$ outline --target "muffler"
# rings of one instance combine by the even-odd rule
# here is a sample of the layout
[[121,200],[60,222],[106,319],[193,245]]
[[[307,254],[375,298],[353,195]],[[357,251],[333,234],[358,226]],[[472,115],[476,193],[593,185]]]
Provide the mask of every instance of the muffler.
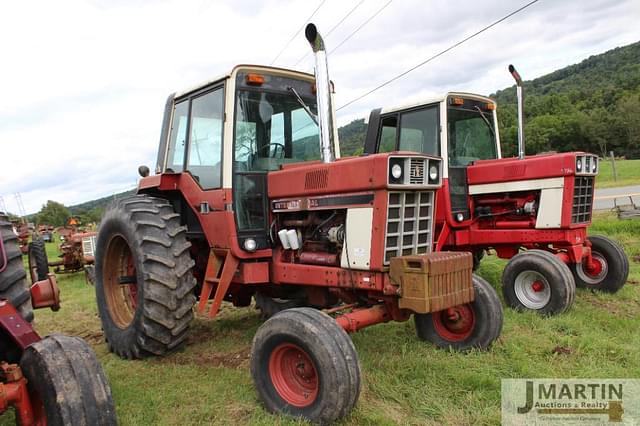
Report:
[[518,109],[518,159],[524,159],[525,155],[524,128],[524,106],[523,83],[521,78],[519,74],[513,65],[509,65],[508,69],[511,74],[516,82],[516,86]]

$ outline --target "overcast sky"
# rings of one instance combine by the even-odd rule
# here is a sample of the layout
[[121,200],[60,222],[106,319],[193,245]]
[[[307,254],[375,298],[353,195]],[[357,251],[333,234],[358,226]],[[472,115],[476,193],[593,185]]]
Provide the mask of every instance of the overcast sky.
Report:
[[[135,187],[138,166],[142,163],[154,168],[164,103],[166,95],[229,71],[237,63],[270,64],[318,5],[323,4],[311,20],[325,35],[361,0],[266,1],[244,0],[215,1],[65,0],[59,1],[5,1],[0,5],[2,49],[0,55],[0,80],[3,98],[0,107],[0,193],[9,212],[19,212],[13,193],[20,192],[27,213],[35,213],[49,199],[71,205]],[[529,8],[394,83],[337,113],[340,126],[367,115],[371,108],[392,105],[452,89],[488,94],[513,84],[506,67],[513,62],[527,81],[612,48],[640,40],[640,0],[541,0]],[[498,1],[394,0],[349,40],[329,55],[330,75],[336,86],[336,102],[338,107],[529,2],[524,0]],[[324,40],[330,51],[390,0],[366,0]],[[299,33],[273,65],[290,68],[303,57],[295,68],[312,72],[312,57],[303,34]]]

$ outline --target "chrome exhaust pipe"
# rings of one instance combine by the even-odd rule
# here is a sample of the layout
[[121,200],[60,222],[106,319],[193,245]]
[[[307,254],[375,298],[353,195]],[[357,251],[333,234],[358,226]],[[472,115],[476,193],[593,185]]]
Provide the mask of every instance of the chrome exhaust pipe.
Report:
[[524,128],[524,109],[523,86],[522,80],[519,74],[513,65],[509,65],[508,69],[511,74],[516,82],[516,86],[518,109],[518,159],[524,159],[525,155]]
[[316,99],[317,98],[318,121],[320,134],[320,144],[322,159],[323,163],[329,163],[335,161],[335,156],[333,151],[334,143],[334,126],[332,113],[333,109],[331,103],[331,91],[326,51],[324,42],[315,25],[311,23],[306,26],[305,32],[305,36],[311,46],[315,56]]

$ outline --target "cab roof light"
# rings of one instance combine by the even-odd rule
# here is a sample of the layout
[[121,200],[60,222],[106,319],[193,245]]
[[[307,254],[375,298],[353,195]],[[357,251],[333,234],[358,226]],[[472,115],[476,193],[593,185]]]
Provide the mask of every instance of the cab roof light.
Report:
[[496,104],[492,103],[487,103],[484,105],[484,109],[488,111],[494,111],[496,108]]
[[452,97],[450,103],[453,105],[459,106],[464,104],[464,99],[460,97]]
[[246,83],[249,85],[253,85],[257,86],[262,85],[265,81],[265,77],[261,75],[251,73],[246,75]]

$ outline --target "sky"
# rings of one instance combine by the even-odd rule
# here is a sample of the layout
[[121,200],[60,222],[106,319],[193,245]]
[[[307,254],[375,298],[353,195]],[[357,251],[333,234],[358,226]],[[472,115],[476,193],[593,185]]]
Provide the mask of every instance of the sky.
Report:
[[[528,3],[524,0],[449,1],[445,0],[179,0],[61,0],[0,3],[0,85],[3,97],[0,110],[0,209],[20,213],[15,194],[19,193],[27,214],[36,213],[48,199],[71,205],[135,188],[138,165],[145,164],[154,170],[164,105],[167,95],[225,73],[238,63],[273,65],[313,72],[313,57],[301,29],[318,7],[312,19],[324,37],[329,53],[329,73],[336,86],[337,108]],[[540,0],[523,11],[393,83],[338,112],[339,126],[367,116],[372,108],[397,105],[452,90],[489,94],[514,84],[506,68],[512,62],[526,81],[605,51],[640,40],[640,2],[636,0]]]

